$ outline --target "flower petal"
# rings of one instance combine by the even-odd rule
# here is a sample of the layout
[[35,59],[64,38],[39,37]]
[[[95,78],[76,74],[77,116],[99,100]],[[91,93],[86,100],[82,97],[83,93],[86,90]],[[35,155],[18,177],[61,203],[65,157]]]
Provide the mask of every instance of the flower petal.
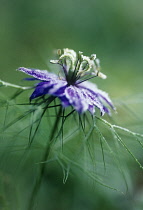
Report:
[[58,97],[63,95],[66,87],[67,87],[67,82],[62,80],[59,80],[59,79],[55,81],[53,86],[49,91],[48,93],[50,94]]
[[88,108],[88,103],[87,103],[81,90],[77,87],[71,85],[69,86],[65,89],[65,95],[69,102],[69,104],[71,104],[75,109],[76,110],[80,113],[81,113],[85,112]]
[[109,115],[111,115],[111,113],[109,109],[105,106],[103,106],[104,111]]
[[[112,102],[107,93],[99,89],[98,89],[96,85],[88,81],[87,81],[85,82],[84,82],[78,85],[78,87],[83,88],[87,90],[93,95],[97,98],[98,98],[98,99],[102,104],[106,102],[111,108],[115,110],[115,108]],[[103,110],[107,113],[109,113],[109,110],[105,107],[103,105],[104,109]]]
[[38,84],[35,89],[30,98],[30,100],[31,100],[40,96],[44,95],[48,93],[50,88],[52,88],[54,84],[52,82],[48,81],[46,82],[42,82],[38,83]]
[[52,80],[54,79],[58,79],[58,76],[52,73],[50,73],[46,70],[31,69],[23,67],[20,67],[18,70],[23,72],[36,78],[37,79],[44,81],[48,81],[52,79]]
[[48,94],[59,97],[63,95],[66,87],[67,86],[67,82],[61,80],[57,80],[56,82],[52,80],[48,81],[38,83],[38,84],[35,89],[35,90],[31,96],[30,99],[31,100],[38,97],[43,95]]
[[80,87],[81,87],[95,91],[98,90],[97,85],[88,81],[85,81],[81,83],[77,86]]
[[116,109],[113,104],[107,93],[103,91],[98,89],[98,95],[100,99],[105,101],[105,102],[109,104],[109,105],[113,110],[117,110]]
[[61,96],[58,98],[61,100],[63,108],[64,107],[66,107],[71,105],[69,101],[66,97],[65,95]]
[[105,115],[103,114],[105,113],[103,104],[102,104],[97,96],[87,89],[83,88],[80,90],[83,92],[84,98],[87,102],[88,104],[88,110],[93,113],[94,113],[93,106],[95,106],[100,109],[101,115]]
[[94,105],[90,105],[89,104],[88,109],[92,115],[95,113],[95,106]]

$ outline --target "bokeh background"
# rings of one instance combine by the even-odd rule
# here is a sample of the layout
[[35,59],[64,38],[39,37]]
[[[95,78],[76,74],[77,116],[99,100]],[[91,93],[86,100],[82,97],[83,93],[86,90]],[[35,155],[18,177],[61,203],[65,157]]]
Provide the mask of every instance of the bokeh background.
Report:
[[[124,126],[136,132],[143,133],[143,92],[142,82],[143,78],[143,0],[123,0],[117,1],[107,0],[40,0],[42,1],[34,0],[0,0],[0,79],[9,82],[25,86],[27,83],[23,81],[23,74],[15,70],[21,66],[35,68],[53,70],[49,60],[54,57],[54,50],[60,48],[69,48],[78,51],[83,51],[85,55],[96,53],[101,62],[102,72],[108,76],[107,80],[96,79],[92,81],[97,83],[99,87],[109,93],[117,108],[118,114],[113,114],[114,122],[120,126]],[[49,171],[46,194],[40,197],[40,205],[39,209],[47,210],[62,209],[69,209],[73,210],[84,209],[123,209],[127,208],[136,210],[143,208],[143,174],[137,165],[131,162],[130,169],[129,194],[125,195],[109,190],[102,189],[90,184],[84,180],[80,180],[80,175],[71,176],[71,177],[65,186],[62,181],[62,173],[58,171],[58,167],[51,167]],[[22,175],[23,171],[15,168],[15,162],[19,157],[19,153],[11,160],[10,155],[4,153],[4,147],[1,150],[1,159],[4,155],[6,161],[6,167],[1,167],[0,175],[1,179],[0,198],[0,209],[26,209],[26,200],[30,194],[26,194],[31,180],[30,170],[27,176],[30,178],[25,180]],[[7,96],[8,96],[14,91],[10,88],[4,88],[0,90]],[[18,182],[21,187],[21,192],[15,187],[16,183],[13,178],[17,174]],[[132,146],[142,162],[143,154]],[[28,163],[25,162],[24,170],[26,170],[26,163],[30,169],[31,159],[26,159]],[[34,152],[32,159],[38,160],[37,156]],[[130,136],[125,138],[130,141]],[[12,173],[13,166],[16,170]],[[118,176],[114,181],[118,182]],[[47,207],[45,203],[47,198]],[[116,185],[120,185],[121,181]]]

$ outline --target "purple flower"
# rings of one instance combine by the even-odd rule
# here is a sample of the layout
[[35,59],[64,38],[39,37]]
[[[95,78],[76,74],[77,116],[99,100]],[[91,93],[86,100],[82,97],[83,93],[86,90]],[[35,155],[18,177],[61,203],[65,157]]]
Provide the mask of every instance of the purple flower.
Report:
[[32,69],[21,67],[18,70],[23,72],[29,75],[35,77],[30,79],[34,80],[39,80],[39,82],[36,86],[35,89],[30,98],[32,100],[38,97],[48,94],[59,98],[61,101],[63,107],[72,106],[77,112],[82,113],[88,110],[93,115],[95,111],[95,107],[99,108],[102,116],[105,112],[110,114],[110,110],[108,108],[105,104],[114,109],[115,109],[107,93],[102,91],[98,89],[96,85],[86,80],[99,76],[105,80],[106,76],[99,72],[99,61],[94,53],[91,57],[84,56],[80,51],[77,55],[75,51],[68,49],[64,49],[63,52],[58,51],[59,56],[59,60],[52,60],[50,63],[59,64],[61,68],[58,75],[51,73],[45,70]]

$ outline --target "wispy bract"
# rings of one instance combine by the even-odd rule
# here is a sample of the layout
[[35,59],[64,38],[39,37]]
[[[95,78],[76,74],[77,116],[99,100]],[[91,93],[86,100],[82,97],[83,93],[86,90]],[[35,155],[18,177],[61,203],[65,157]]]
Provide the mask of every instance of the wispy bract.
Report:
[[85,112],[88,110],[91,114],[95,114],[95,106],[99,109],[102,115],[106,113],[110,114],[110,111],[107,105],[113,109],[115,109],[107,93],[99,89],[98,89],[96,85],[88,81],[86,81],[98,76],[104,79],[107,77],[99,71],[100,67],[99,59],[97,59],[95,54],[92,54],[90,57],[84,56],[82,52],[77,53],[73,50],[67,48],[62,50],[58,50],[58,60],[51,60],[50,62],[54,64],[58,64],[60,68],[60,71],[58,75],[49,72],[45,70],[32,69],[23,67],[20,67],[18,70],[23,72],[29,75],[35,77],[28,80],[39,80],[39,84],[36,84],[35,89],[30,97],[30,101],[38,97],[48,94],[59,98],[63,107],[71,106],[80,114]]

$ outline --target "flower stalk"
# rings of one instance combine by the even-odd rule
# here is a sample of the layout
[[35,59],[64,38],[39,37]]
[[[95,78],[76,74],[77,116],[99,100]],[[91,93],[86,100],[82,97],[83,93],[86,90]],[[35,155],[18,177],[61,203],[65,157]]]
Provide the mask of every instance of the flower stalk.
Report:
[[29,205],[28,210],[32,210],[33,209],[36,197],[41,186],[45,171],[46,171],[46,162],[48,159],[52,146],[52,145],[54,142],[54,140],[55,132],[58,127],[61,117],[62,111],[62,107],[60,106],[57,116],[57,119],[56,117],[55,122],[51,131],[50,137],[48,139],[47,145],[45,149],[45,151],[41,160],[39,164],[39,172],[37,176],[36,182],[32,191],[31,196],[29,201]]

